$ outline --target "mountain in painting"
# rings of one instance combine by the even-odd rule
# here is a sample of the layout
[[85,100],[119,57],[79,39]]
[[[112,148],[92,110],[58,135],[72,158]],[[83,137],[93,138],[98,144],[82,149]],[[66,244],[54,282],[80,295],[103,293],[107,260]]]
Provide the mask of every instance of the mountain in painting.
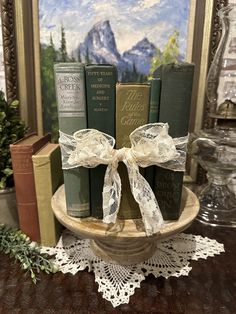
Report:
[[82,59],[88,57],[94,62],[101,63],[106,61],[118,63],[121,57],[117,49],[114,34],[111,28],[110,23],[107,19],[106,21],[95,24],[92,28],[88,33],[83,43],[79,47]]
[[117,68],[121,71],[131,70],[132,69],[129,63],[125,62],[118,51],[117,48],[114,34],[111,28],[110,23],[107,19],[106,21],[100,22],[94,25],[85,38],[84,42],[79,45],[80,57],[83,62],[96,63],[109,63],[117,66]]
[[126,51],[121,55],[118,50],[117,47],[114,33],[113,32],[109,20],[96,23],[87,34],[83,42],[79,46],[76,50],[75,55],[78,55],[79,50],[81,61],[87,63],[108,63],[116,65],[118,69],[119,80],[121,79],[122,73],[137,71],[137,73],[145,75],[149,74],[150,64],[151,58],[156,54],[156,48],[146,37],[140,41],[130,49]]
[[125,51],[122,56],[123,60],[127,62],[134,65],[137,71],[142,74],[146,75],[149,73],[151,60],[155,55],[157,51],[156,47],[145,37],[145,38],[140,41],[129,50]]

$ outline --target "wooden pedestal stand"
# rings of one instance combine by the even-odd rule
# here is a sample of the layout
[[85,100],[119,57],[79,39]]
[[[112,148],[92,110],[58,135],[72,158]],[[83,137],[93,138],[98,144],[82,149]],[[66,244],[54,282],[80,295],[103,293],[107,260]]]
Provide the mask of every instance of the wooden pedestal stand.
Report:
[[194,193],[185,187],[183,188],[182,199],[182,213],[180,217],[177,221],[166,221],[160,232],[150,237],[147,237],[144,231],[142,220],[138,219],[130,220],[117,220],[116,224],[106,224],[99,220],[91,217],[82,219],[69,216],[66,212],[66,208],[64,186],[61,186],[56,192],[52,199],[52,207],[55,215],[60,222],[70,230],[83,238],[91,239],[91,247],[95,255],[106,261],[126,265],[143,262],[151,257],[155,251],[155,245],[158,240],[169,237],[181,232],[189,226],[197,215],[199,210],[199,203],[197,198]]

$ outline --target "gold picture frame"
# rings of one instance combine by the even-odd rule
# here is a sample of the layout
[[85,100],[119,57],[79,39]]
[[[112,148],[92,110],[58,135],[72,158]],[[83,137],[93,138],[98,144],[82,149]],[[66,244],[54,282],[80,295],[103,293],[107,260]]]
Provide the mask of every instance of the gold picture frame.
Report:
[[6,93],[6,97],[9,102],[17,98],[17,74],[16,51],[15,32],[14,9],[14,1],[2,0],[1,3],[1,13],[2,35],[3,47],[5,75]]
[[[9,100],[17,97],[20,101],[21,105],[21,117],[25,120],[31,131],[36,131],[40,134],[43,134],[42,104],[41,94],[40,61],[39,27],[38,8],[38,0],[1,0],[2,14],[2,25],[6,79],[6,93]],[[218,10],[223,6],[227,5],[228,0],[201,1],[203,0],[191,0],[191,6],[189,24],[189,35],[188,42],[192,42],[187,52],[187,61],[191,61],[195,63],[196,67],[194,80],[191,115],[190,122],[190,132],[199,130],[203,126],[208,126],[210,122],[206,114],[208,109],[205,99],[205,85],[207,72],[219,40],[219,35],[221,30],[217,14]],[[192,160],[187,169],[186,181],[196,181],[196,177],[202,177],[195,164]]]

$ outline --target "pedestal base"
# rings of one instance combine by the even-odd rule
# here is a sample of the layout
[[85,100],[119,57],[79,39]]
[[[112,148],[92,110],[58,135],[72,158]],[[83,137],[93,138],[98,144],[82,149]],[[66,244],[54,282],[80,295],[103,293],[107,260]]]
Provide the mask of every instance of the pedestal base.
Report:
[[52,199],[52,208],[57,219],[70,230],[76,234],[84,238],[91,239],[91,246],[95,255],[108,262],[116,263],[126,265],[140,263],[150,258],[155,251],[156,242],[161,239],[169,237],[181,232],[189,226],[198,214],[199,204],[197,197],[192,191],[184,187],[182,194],[182,212],[180,218],[176,221],[165,221],[165,223],[159,232],[149,237],[146,236],[142,220],[138,219],[117,220],[116,224],[105,224],[100,220],[92,217],[84,218],[77,218],[69,216],[66,212],[66,207],[64,186],[61,186],[56,192]]
[[156,249],[155,242],[141,242],[137,239],[133,239],[135,240],[130,240],[126,243],[114,241],[110,242],[106,240],[102,241],[103,240],[91,240],[91,248],[94,254],[103,260],[110,263],[114,263],[124,265],[131,265],[143,262],[149,259],[154,253]]

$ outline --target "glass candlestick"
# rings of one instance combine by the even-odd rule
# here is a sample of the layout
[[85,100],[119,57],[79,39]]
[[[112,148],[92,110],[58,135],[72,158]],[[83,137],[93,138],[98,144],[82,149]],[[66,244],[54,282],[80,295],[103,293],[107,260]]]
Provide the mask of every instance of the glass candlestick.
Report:
[[205,223],[216,226],[236,227],[236,195],[227,187],[230,180],[236,173],[236,133],[231,130],[223,130],[217,127],[216,128],[207,130],[202,130],[197,133],[191,134],[189,146],[189,152],[200,164],[207,172],[208,183],[199,195],[200,209],[197,219]]

